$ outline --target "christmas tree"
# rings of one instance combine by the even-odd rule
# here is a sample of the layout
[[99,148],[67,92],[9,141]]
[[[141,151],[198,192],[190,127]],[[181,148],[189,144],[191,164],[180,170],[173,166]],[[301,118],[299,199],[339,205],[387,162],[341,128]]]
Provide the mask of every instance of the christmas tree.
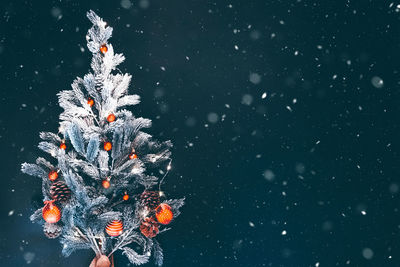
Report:
[[72,89],[58,92],[59,104],[64,110],[60,116],[60,125],[58,133],[40,132],[41,140],[38,147],[52,157],[51,162],[39,156],[34,164],[22,163],[22,172],[42,178],[42,191],[45,205],[32,214],[31,220],[43,225],[45,235],[50,238],[59,238],[62,245],[62,254],[67,257],[77,249],[93,249],[97,259],[111,256],[120,249],[131,263],[138,265],[146,263],[153,254],[157,266],[163,263],[163,252],[155,237],[162,232],[168,230],[165,226],[180,214],[179,208],[184,205],[184,199],[176,199],[166,200],[160,189],[161,184],[171,167],[170,150],[172,146],[170,141],[158,142],[141,129],[151,127],[151,120],[143,118],[137,118],[124,107],[139,104],[139,96],[127,94],[131,78],[130,74],[121,74],[116,67],[125,60],[124,55],[115,53],[113,47],[108,41],[112,34],[112,29],[100,17],[90,10],[86,15],[93,24],[86,37],[88,49],[93,54],[91,65],[92,71],[81,78],[77,78],[72,84]]

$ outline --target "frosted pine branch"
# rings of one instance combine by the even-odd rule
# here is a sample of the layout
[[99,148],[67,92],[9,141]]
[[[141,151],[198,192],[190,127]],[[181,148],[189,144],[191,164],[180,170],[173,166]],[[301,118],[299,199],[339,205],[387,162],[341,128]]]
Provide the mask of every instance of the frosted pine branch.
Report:
[[[151,120],[135,116],[128,108],[140,102],[140,96],[128,93],[128,88],[131,81],[131,74],[115,73],[116,67],[126,59],[123,55],[115,52],[109,41],[112,35],[112,28],[93,12],[89,11],[87,15],[93,26],[89,29],[86,37],[89,50],[92,54],[91,71],[82,78],[77,77],[73,82],[70,89],[58,92],[59,106],[64,109],[60,116],[60,126],[57,133],[41,132],[40,137],[43,141],[39,143],[39,148],[51,156],[51,162],[39,156],[35,164],[23,163],[21,167],[22,172],[42,179],[43,200],[57,207],[61,218],[52,218],[51,222],[46,221],[45,210],[48,206],[37,209],[31,217],[32,221],[44,225],[51,223],[50,229],[57,230],[63,228],[59,232],[63,255],[68,256],[77,249],[92,249],[96,255],[103,254],[110,255],[119,251],[128,258],[131,263],[138,265],[147,263],[152,255],[156,264],[160,266],[163,261],[163,252],[156,238],[157,233],[165,232],[168,228],[156,220],[157,206],[151,207],[149,203],[163,203],[163,207],[167,207],[174,214],[170,221],[179,215],[185,199],[165,200],[157,190],[161,187],[160,182],[168,173],[172,146],[171,141],[159,142],[142,130],[151,127]],[[130,246],[134,244],[141,249],[136,251]],[[142,196],[146,197],[161,198],[142,200]]]

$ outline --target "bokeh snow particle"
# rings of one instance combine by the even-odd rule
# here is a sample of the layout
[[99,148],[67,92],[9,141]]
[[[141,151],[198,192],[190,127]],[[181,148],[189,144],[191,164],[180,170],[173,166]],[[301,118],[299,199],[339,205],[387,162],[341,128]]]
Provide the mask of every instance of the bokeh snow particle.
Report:
[[380,77],[376,76],[375,76],[373,77],[372,77],[371,81],[372,85],[376,88],[382,88],[384,86],[384,82],[383,81]]
[[149,8],[150,4],[149,0],[140,0],[138,4],[140,8],[145,9]]
[[399,185],[395,183],[391,183],[393,184],[390,184],[389,189],[390,193],[395,194],[399,192]]
[[208,114],[207,118],[210,123],[217,123],[219,118],[218,114],[212,112]]
[[367,214],[366,211],[362,210],[361,213],[361,214],[365,216]]
[[270,170],[268,169],[264,171],[263,174],[264,178],[268,181],[273,181],[275,178],[275,174]]
[[249,78],[250,82],[254,84],[259,84],[261,81],[261,76],[257,73],[250,73]]
[[297,163],[295,167],[296,172],[300,174],[303,174],[305,172],[306,168],[304,164],[302,163]]
[[121,1],[120,3],[122,8],[126,9],[130,9],[132,5],[133,4],[129,1],[131,0],[121,0]]
[[25,252],[23,256],[25,261],[26,261],[27,264],[33,263],[31,262],[33,261],[35,257],[35,253],[31,252]]
[[193,117],[188,117],[186,120],[185,125],[186,123],[186,126],[190,127],[194,127],[196,124],[196,119]]
[[242,96],[242,100],[241,102],[242,104],[250,106],[252,104],[253,100],[253,96],[249,94],[246,94]]
[[161,103],[159,106],[160,112],[165,114],[166,113],[169,111],[169,107],[167,103]]
[[362,250],[362,254],[365,259],[369,260],[373,258],[374,254],[373,250],[369,248],[365,248]]
[[261,35],[260,31],[256,30],[252,30],[250,33],[250,38],[253,40],[258,40],[261,36]]
[[51,10],[51,14],[54,18],[58,19],[58,20],[62,18],[62,13],[61,9],[57,7],[53,7]]
[[164,88],[160,88],[162,87],[155,89],[154,93],[154,97],[157,98],[162,98],[165,94]]

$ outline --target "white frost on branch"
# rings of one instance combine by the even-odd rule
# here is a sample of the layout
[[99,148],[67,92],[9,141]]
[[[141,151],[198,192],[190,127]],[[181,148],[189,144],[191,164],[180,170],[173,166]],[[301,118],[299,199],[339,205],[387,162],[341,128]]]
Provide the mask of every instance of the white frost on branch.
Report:
[[[39,143],[39,148],[53,157],[51,162],[39,157],[35,164],[23,163],[21,168],[23,172],[42,179],[43,201],[51,200],[50,188],[53,184],[48,177],[49,172],[56,170],[58,174],[57,181],[62,181],[71,191],[71,199],[65,203],[57,203],[62,211],[61,225],[63,230],[60,241],[63,246],[62,255],[68,256],[77,249],[91,249],[97,254],[111,255],[120,249],[133,265],[145,264],[153,256],[156,264],[161,266],[163,262],[163,252],[157,240],[145,237],[140,231],[139,227],[145,217],[155,215],[137,198],[146,190],[157,190],[161,179],[160,166],[163,170],[170,161],[172,143],[170,141],[160,142],[153,140],[152,136],[141,130],[151,127],[151,120],[143,118],[136,118],[127,107],[138,104],[141,100],[138,95],[127,93],[132,78],[130,74],[114,73],[117,66],[126,59],[122,54],[114,53],[114,48],[108,41],[112,34],[112,29],[98,16],[92,10],[86,14],[93,25],[89,30],[86,37],[89,50],[92,54],[91,71],[82,78],[75,78],[70,89],[58,92],[59,106],[64,109],[60,116],[60,125],[58,133],[41,132],[40,136],[43,141]],[[115,239],[105,234],[105,227],[111,220],[121,219],[124,227],[123,233]],[[162,201],[171,206],[175,219],[180,213],[180,209],[184,203],[184,199]],[[41,207],[30,217],[33,222],[44,224]],[[106,151],[103,147],[105,142],[112,142],[112,151]],[[123,201],[121,195],[129,191],[129,201]],[[103,188],[102,183],[106,178],[110,183],[110,188]],[[106,120],[111,113],[117,120],[110,122]],[[141,248],[140,253],[129,246],[133,244]],[[168,229],[161,226],[160,233]],[[65,142],[66,149],[59,146]],[[134,157],[130,157],[134,153]]]

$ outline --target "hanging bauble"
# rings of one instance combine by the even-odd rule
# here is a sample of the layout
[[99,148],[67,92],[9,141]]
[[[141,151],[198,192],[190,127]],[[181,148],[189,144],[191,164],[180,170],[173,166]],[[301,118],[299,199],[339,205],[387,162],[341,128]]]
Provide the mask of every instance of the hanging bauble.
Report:
[[94,100],[93,99],[89,97],[87,101],[87,103],[91,108],[94,104]]
[[158,233],[159,232],[158,223],[152,218],[146,217],[143,221],[140,226],[140,230],[143,235],[149,238],[151,238],[155,237]]
[[71,197],[71,191],[65,183],[66,182],[60,181],[53,183],[50,188],[50,194],[53,200],[54,200],[57,202],[64,203],[68,201]]
[[47,221],[44,225],[43,229],[44,233],[47,238],[52,239],[59,237],[62,231],[62,226],[58,224],[54,223],[47,223]]
[[100,50],[104,55],[108,50],[108,49],[106,45],[107,44],[103,44],[100,48]]
[[45,205],[42,210],[42,215],[44,220],[48,223],[54,223],[58,222],[61,218],[61,212],[59,208],[53,203],[55,201],[53,200],[51,201],[44,201]]
[[53,170],[49,172],[48,175],[49,180],[54,181],[58,178],[58,172],[54,170]]
[[123,200],[126,201],[129,199],[129,195],[125,192],[123,196]]
[[129,159],[132,159],[130,160],[135,159],[137,158],[137,156],[133,151],[130,155],[129,153]]
[[115,115],[111,113],[111,114],[108,115],[107,119],[108,123],[109,121],[110,123],[115,121],[116,117]]
[[65,142],[62,142],[59,147],[61,148],[59,149],[66,150],[66,146]]
[[160,196],[158,191],[144,191],[141,195],[140,197],[142,204],[151,210],[152,210],[159,206],[160,204]]
[[112,220],[107,224],[106,229],[107,234],[114,237],[119,236],[123,231],[123,224],[121,220]]
[[156,209],[156,217],[159,223],[164,224],[168,224],[172,221],[173,217],[173,213],[171,208],[168,204],[162,203]]
[[112,145],[111,142],[107,142],[109,141],[105,142],[104,143],[104,147],[103,145],[104,149],[104,150],[109,151],[112,149]]
[[104,179],[102,182],[102,184],[103,188],[108,189],[110,186],[111,185],[109,180],[108,179]]

